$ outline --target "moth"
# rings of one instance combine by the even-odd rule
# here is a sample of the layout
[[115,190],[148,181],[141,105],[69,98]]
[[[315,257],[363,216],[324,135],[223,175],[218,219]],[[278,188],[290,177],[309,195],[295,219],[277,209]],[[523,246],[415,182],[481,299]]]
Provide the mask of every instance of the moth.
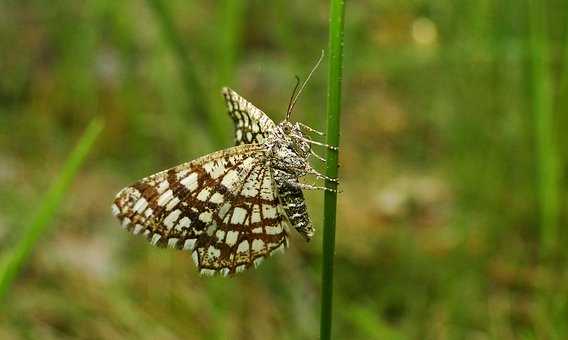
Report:
[[303,183],[298,179],[307,175],[336,182],[315,170],[310,164],[311,156],[324,160],[312,150],[312,144],[336,150],[337,148],[308,138],[307,133],[323,134],[299,122],[290,122],[290,116],[300,93],[320,62],[321,57],[298,92],[299,78],[293,92],[284,120],[276,124],[267,115],[229,88],[223,88],[222,93],[225,99],[229,114],[234,123],[235,146],[203,156],[197,159],[147,177],[123,189],[117,194],[112,206],[112,212],[120,221],[123,228],[134,234],[144,235],[152,245],[186,250],[191,252],[193,260],[202,275],[230,275],[258,265],[268,256],[282,251],[289,246],[288,230],[292,227],[308,241],[313,237],[314,229],[308,213],[302,189],[313,190],[336,190]]

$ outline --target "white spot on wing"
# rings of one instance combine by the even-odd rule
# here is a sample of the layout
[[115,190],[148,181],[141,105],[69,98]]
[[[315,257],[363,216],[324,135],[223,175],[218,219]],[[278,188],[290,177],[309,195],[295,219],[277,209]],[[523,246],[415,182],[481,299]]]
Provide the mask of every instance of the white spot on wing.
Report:
[[179,180],[185,177],[189,171],[189,170],[186,169],[184,170],[179,171],[176,175],[178,180]]
[[164,193],[167,188],[168,190],[169,184],[167,180],[164,180],[158,185],[157,190],[158,194],[160,194]]
[[122,220],[122,227],[126,228],[131,222],[130,218],[126,217]]
[[217,224],[215,223],[211,223],[213,224],[209,225],[206,231],[207,235],[212,236],[214,234],[217,229]]
[[217,192],[215,192],[211,197],[209,200],[210,202],[218,204],[223,203],[224,199],[224,197],[221,193]]
[[174,224],[177,220],[180,214],[181,214],[181,210],[177,209],[168,214],[168,216],[163,220],[163,224],[169,229],[173,228]]
[[135,212],[142,213],[145,208],[147,207],[148,203],[144,197],[141,197],[135,204],[133,208],[134,213]]
[[169,238],[168,241],[168,247],[170,248],[174,248],[176,247],[179,240],[178,238]]
[[263,204],[262,207],[262,211],[264,218],[276,218],[277,214],[277,211],[275,207],[271,205]]
[[120,213],[120,210],[116,204],[112,204],[111,209],[112,209],[112,213],[115,217],[116,216]]
[[239,232],[231,230],[228,230],[226,236],[225,243],[230,246],[232,246],[237,243],[236,242],[238,238],[239,234]]
[[154,233],[151,240],[151,244],[155,246],[159,241],[161,237],[161,235],[157,233]]
[[132,233],[136,235],[140,233],[140,232],[144,227],[142,225],[138,224],[136,224],[132,232]]
[[205,276],[213,276],[215,273],[215,271],[211,269],[203,268],[202,270],[201,268],[200,274],[201,274]]
[[149,207],[145,209],[144,214],[146,217],[150,217],[153,213],[153,209]]
[[259,183],[254,179],[249,179],[245,184],[241,192],[241,195],[248,197],[253,197],[257,196],[259,191],[257,187],[257,183]]
[[256,252],[260,252],[260,251],[264,250],[264,241],[260,239],[254,239],[252,243],[252,250]]
[[160,206],[165,206],[173,197],[173,193],[171,189],[166,191],[160,195],[157,201],[157,204]]
[[221,256],[221,251],[212,245],[211,245],[208,247],[207,254],[210,259],[215,259]]
[[194,247],[196,242],[196,239],[187,239],[184,243],[183,249],[186,250],[193,250]]
[[268,200],[273,200],[274,198],[274,193],[271,176],[269,174],[265,174],[265,175],[262,180],[261,191],[261,198]]
[[197,173],[192,173],[186,177],[179,182],[186,187],[189,191],[193,191],[198,188],[197,177],[198,179]]
[[210,223],[212,220],[212,212],[208,211],[204,211],[206,212],[202,212],[199,216],[199,220],[200,220],[205,223]]
[[249,242],[246,240],[240,243],[237,249],[237,253],[243,253],[248,252],[249,248]]
[[166,209],[166,211],[172,210],[173,208],[177,206],[177,205],[180,201],[181,200],[177,197],[175,197],[167,204]]
[[247,212],[246,210],[240,207],[235,207],[232,214],[231,223],[236,224],[242,224],[246,218]]
[[222,160],[220,161],[215,161],[207,163],[203,165],[204,170],[214,179],[215,179],[221,176],[225,171],[225,166]]
[[217,230],[215,234],[215,235],[219,240],[223,240],[225,236],[225,231],[221,230]]
[[224,218],[227,213],[230,209],[231,208],[231,204],[228,202],[224,203],[219,209],[218,213],[219,217],[221,217],[222,218],[224,222],[226,222]]
[[261,221],[260,208],[258,205],[254,205],[253,207],[251,219],[251,223],[256,223]]
[[282,231],[281,227],[278,225],[274,226],[266,226],[265,228],[266,234],[272,235],[276,235],[281,233]]
[[208,188],[206,187],[201,190],[197,196],[197,199],[204,202],[208,199],[210,192],[210,188]]
[[190,226],[191,222],[191,220],[186,216],[184,216],[184,217],[180,219],[178,223],[176,224],[175,229],[181,232],[182,228],[186,228]]
[[224,176],[221,182],[221,184],[227,188],[231,188],[234,183],[237,182],[238,178],[238,172],[234,170],[229,170]]

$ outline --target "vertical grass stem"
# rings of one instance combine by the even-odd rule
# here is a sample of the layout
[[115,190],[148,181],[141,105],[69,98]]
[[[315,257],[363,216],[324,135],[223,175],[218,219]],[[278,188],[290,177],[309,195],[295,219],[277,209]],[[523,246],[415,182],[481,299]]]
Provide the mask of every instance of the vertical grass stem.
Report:
[[549,255],[555,250],[558,237],[559,203],[558,178],[558,154],[556,148],[556,142],[554,134],[553,99],[552,79],[549,67],[550,54],[545,26],[546,20],[545,6],[539,0],[529,0],[531,60],[532,72],[532,107],[534,116],[537,159],[537,175],[538,197],[540,208],[540,230],[542,255]]
[[[330,0],[329,54],[328,92],[327,97],[327,144],[339,147],[342,72],[345,4],[345,0]],[[322,284],[321,307],[320,339],[326,340],[331,338],[332,324],[332,312],[333,278],[335,243],[336,215],[337,193],[325,191],[324,200],[324,221],[323,244]],[[338,173],[338,150],[327,150],[327,164],[326,175],[332,178],[336,178]],[[336,183],[326,180],[326,187],[336,189]]]

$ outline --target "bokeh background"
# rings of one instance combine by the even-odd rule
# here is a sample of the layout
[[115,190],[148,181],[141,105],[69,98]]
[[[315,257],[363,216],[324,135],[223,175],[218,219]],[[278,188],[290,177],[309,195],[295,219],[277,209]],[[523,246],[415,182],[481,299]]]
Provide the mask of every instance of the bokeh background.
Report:
[[[278,121],[282,119],[296,74],[304,78],[328,42],[328,1],[160,1],[156,0],[0,1],[0,250],[8,253],[21,237],[90,119],[103,116],[106,126],[25,265],[0,305],[0,339],[316,339],[319,331],[322,193],[307,194],[309,209],[318,231],[309,245],[294,233],[288,253],[271,258],[259,268],[231,278],[199,278],[189,253],[151,247],[146,241],[123,232],[110,214],[110,204],[117,190],[146,175],[232,144],[232,128],[219,89],[227,84]],[[566,187],[568,80],[568,4],[564,1],[408,1],[361,0],[347,2],[340,167],[343,193],[339,196],[335,277],[334,335],[338,339],[568,339],[568,253]],[[326,60],[301,97],[293,118],[319,128],[325,128],[327,65]]]

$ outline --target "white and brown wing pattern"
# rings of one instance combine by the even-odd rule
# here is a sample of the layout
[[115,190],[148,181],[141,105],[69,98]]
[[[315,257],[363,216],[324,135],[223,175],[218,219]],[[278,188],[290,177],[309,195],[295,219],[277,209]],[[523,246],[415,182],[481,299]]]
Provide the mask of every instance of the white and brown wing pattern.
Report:
[[234,147],[211,154],[148,177],[120,191],[114,201],[112,209],[124,228],[135,234],[143,234],[153,245],[164,246],[191,251],[193,259],[201,273],[207,275],[219,274],[224,275],[232,274],[257,265],[267,256],[288,246],[285,217],[277,196],[274,182],[262,148],[254,143]]
[[225,87],[221,90],[225,98],[229,114],[233,120],[235,125],[235,145],[248,144],[253,143],[262,144],[266,139],[267,133],[275,127],[275,123],[263,112],[252,104],[243,98],[230,88]]

